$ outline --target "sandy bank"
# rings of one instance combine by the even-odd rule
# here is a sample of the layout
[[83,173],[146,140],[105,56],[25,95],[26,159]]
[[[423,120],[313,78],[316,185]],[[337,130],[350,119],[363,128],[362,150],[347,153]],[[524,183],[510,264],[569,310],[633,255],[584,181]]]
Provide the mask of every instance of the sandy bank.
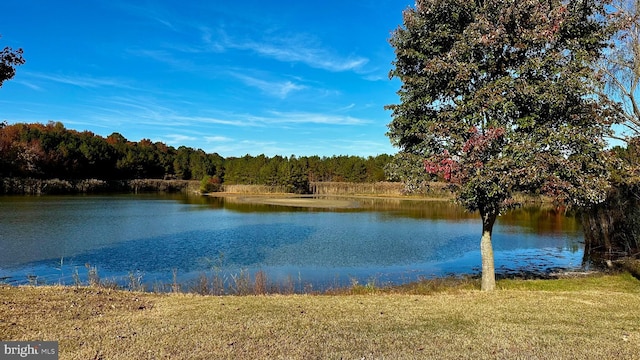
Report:
[[241,203],[261,204],[270,205],[313,208],[342,209],[356,208],[361,207],[361,201],[374,199],[389,200],[430,201],[450,201],[450,199],[407,196],[386,196],[364,195],[334,195],[328,196],[308,195],[282,194],[247,194],[218,192],[208,194],[208,196],[229,198]]
[[288,194],[269,194],[259,195],[259,194],[247,196],[246,194],[222,193],[209,194],[209,196],[232,198],[236,201],[242,203],[260,204],[297,207],[316,208],[324,208],[339,209],[356,208],[361,205],[354,199],[319,198],[311,196],[299,196]]

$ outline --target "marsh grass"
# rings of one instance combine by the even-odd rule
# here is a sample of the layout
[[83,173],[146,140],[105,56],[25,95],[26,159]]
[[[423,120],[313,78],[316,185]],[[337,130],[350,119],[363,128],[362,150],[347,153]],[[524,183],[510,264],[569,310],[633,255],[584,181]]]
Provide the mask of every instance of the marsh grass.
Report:
[[87,274],[89,285],[89,286],[96,287],[101,285],[101,282],[97,267],[96,266],[92,266],[88,263],[86,263],[85,266],[87,270]]
[[248,194],[283,194],[288,192],[286,186],[277,186],[255,185],[229,184],[223,184],[222,187],[222,191],[227,193]]
[[[480,281],[478,275],[454,275],[443,277],[421,277],[416,281],[407,281],[401,284],[381,283],[377,277],[371,277],[363,284],[356,278],[351,278],[348,284],[341,283],[338,273],[333,283],[316,288],[312,283],[304,282],[300,274],[295,278],[290,275],[279,282],[272,282],[265,270],[259,270],[252,274],[248,269],[241,269],[237,272],[226,271],[220,258],[208,273],[204,271],[189,282],[181,282],[177,268],[172,269],[172,280],[169,284],[156,281],[152,286],[144,283],[144,274],[139,271],[132,271],[122,280],[100,278],[98,267],[85,264],[87,270],[86,281],[82,281],[77,266],[71,275],[74,288],[88,287],[104,289],[123,290],[134,292],[181,293],[222,296],[229,295],[239,296],[286,295],[353,295],[396,294],[429,295],[442,292],[446,293],[472,291],[480,289]],[[617,291],[624,290],[630,292],[639,291],[635,284],[629,281],[634,278],[640,280],[640,260],[633,259],[616,262],[616,267],[605,272],[542,274],[535,272],[510,276],[500,276],[499,286],[504,290],[562,291],[577,291],[596,284],[603,290]],[[48,283],[34,275],[27,275],[29,286],[63,285],[62,280],[57,283]],[[599,278],[610,275],[617,275],[610,278],[624,281],[609,281],[603,284]],[[624,288],[632,283],[631,288]]]
[[178,275],[177,277],[178,272],[178,270],[177,268],[173,268],[172,271],[172,284],[171,288],[172,292],[177,293],[179,293],[181,290],[181,286],[178,280]]
[[[221,296],[230,295],[240,296],[255,295],[335,295],[400,294],[426,295],[441,292],[466,291],[480,289],[480,284],[478,275],[467,275],[440,277],[421,277],[414,281],[407,280],[400,284],[380,282],[378,278],[372,276],[363,283],[356,278],[350,278],[348,284],[342,283],[338,273],[332,283],[322,284],[317,288],[313,283],[304,281],[300,274],[296,277],[289,275],[278,282],[272,282],[265,270],[259,270],[252,274],[248,269],[241,269],[236,272],[225,271],[222,266],[215,266],[209,271],[203,271],[190,281],[180,280],[178,268],[172,269],[172,280],[168,283],[157,281],[152,284],[145,284],[143,272],[137,271],[130,271],[127,276],[119,280],[101,278],[97,267],[86,263],[86,281],[83,281],[77,266],[72,273],[73,286],[77,288],[86,286],[90,287],[138,292],[173,293],[186,293]],[[530,273],[523,277],[501,277],[503,286],[534,287],[533,290],[539,290],[536,284],[554,285],[563,288],[573,285],[579,287],[595,280],[600,273],[594,273],[590,276],[586,273],[563,276],[557,282],[536,282],[535,279],[552,278],[549,274]],[[29,286],[64,285],[62,280],[56,283],[48,283],[34,275],[29,275],[27,278]],[[627,263],[623,266],[619,266],[623,273],[638,278],[638,274],[632,272],[640,263],[636,261]],[[532,278],[531,282],[523,281]],[[562,283],[568,281],[569,286]]]
[[251,284],[251,280],[248,270],[243,269],[238,273],[229,275],[232,279],[231,286],[231,293],[235,295],[247,295],[251,294],[252,287]]
[[[0,286],[0,337],[4,340],[59,340],[61,359],[246,359],[269,358],[304,359],[414,359],[418,358],[461,359],[630,359],[637,358],[640,344],[640,281],[627,274],[551,280],[499,280],[497,291],[490,293],[464,289],[469,285],[460,280],[460,287],[447,290],[444,283],[430,282],[393,292],[356,295],[338,295],[198,296],[194,294],[162,294],[140,293],[90,287],[20,287]],[[417,291],[431,289],[427,296],[412,294]]]
[[194,284],[190,287],[189,292],[202,295],[206,295],[211,293],[212,292],[208,277],[203,273],[201,273],[196,279]]
[[403,196],[404,184],[397,182],[386,182],[364,183],[338,182],[310,182],[310,188],[312,193],[318,195],[343,195],[366,194],[384,195],[388,196],[392,195],[397,196]]
[[[172,269],[172,279],[170,283],[165,283],[157,281],[150,285],[144,283],[144,274],[139,271],[130,271],[124,279],[105,279],[100,277],[98,268],[87,263],[84,267],[87,269],[85,282],[76,266],[72,274],[72,285],[77,288],[86,286],[96,288],[103,288],[142,292],[146,291],[160,293],[170,292],[175,293],[190,293],[202,295],[237,295],[242,296],[251,295],[283,294],[288,295],[296,293],[296,290],[311,292],[314,286],[308,284],[296,286],[292,276],[287,277],[281,284],[271,282],[266,272],[261,269],[252,275],[247,269],[241,269],[236,273],[223,271],[221,267],[216,266],[209,272],[204,271],[190,281],[184,282],[179,279],[179,272],[177,268]],[[36,275],[27,275],[27,281],[29,286],[41,286],[48,285]],[[62,279],[56,285],[64,285]],[[298,284],[302,284],[301,279]]]
[[[269,288],[268,279],[266,274],[263,270],[259,270],[254,276],[254,289],[253,294],[256,295],[265,295],[269,292]],[[274,288],[270,290],[275,290],[275,288]]]
[[127,288],[131,291],[139,292],[144,291],[145,291],[145,287],[143,283],[143,274],[139,271],[130,271],[128,274],[128,281]]

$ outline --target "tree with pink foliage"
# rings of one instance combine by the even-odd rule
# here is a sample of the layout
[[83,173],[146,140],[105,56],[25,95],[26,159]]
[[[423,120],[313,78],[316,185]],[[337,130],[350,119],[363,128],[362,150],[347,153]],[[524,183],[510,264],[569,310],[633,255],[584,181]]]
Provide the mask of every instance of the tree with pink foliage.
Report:
[[585,205],[603,201],[608,183],[606,143],[604,139],[611,131],[610,125],[620,118],[620,108],[597,91],[603,87],[593,68],[612,33],[604,17],[607,2],[594,0],[567,1],[553,0],[542,1],[530,0],[509,1],[497,0],[419,0],[404,12],[403,25],[394,31],[390,40],[396,55],[390,75],[403,82],[399,91],[400,103],[386,106],[393,112],[388,135],[401,154],[422,159],[426,173],[438,173],[451,183],[460,204],[470,211],[478,211],[482,220],[482,290],[495,289],[495,273],[491,235],[498,215],[514,205],[513,195],[517,193],[546,194],[567,205]]

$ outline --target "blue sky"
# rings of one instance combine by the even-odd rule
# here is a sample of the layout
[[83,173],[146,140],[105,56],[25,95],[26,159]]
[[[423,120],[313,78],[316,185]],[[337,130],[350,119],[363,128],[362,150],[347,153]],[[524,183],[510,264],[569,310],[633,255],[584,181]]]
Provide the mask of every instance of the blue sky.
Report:
[[24,48],[26,64],[18,68],[16,76],[0,88],[0,120],[11,123],[60,121],[69,129],[90,130],[104,137],[117,131],[133,142],[146,138],[178,147],[183,145],[218,153],[225,157],[246,155],[351,155],[366,156],[396,152],[385,135],[391,114],[383,106],[396,102],[400,82],[387,78],[395,54],[388,42],[391,31],[401,24],[403,9],[413,5],[413,0],[273,1],[178,1],[168,0],[146,1],[90,0],[80,1],[19,0],[3,3],[0,45]]

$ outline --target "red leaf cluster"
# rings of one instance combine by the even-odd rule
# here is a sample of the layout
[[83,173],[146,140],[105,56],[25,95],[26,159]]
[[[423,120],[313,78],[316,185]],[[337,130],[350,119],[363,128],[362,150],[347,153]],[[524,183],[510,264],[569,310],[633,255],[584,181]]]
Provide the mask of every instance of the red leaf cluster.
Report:
[[490,127],[481,132],[474,126],[469,129],[470,137],[463,145],[462,150],[462,156],[456,159],[445,149],[442,154],[440,154],[423,161],[424,167],[427,173],[432,174],[438,174],[443,176],[444,180],[454,183],[462,183],[467,174],[472,170],[484,167],[485,162],[501,151],[501,147],[505,134],[505,129],[500,127]]
[[505,130],[501,127],[497,128],[491,127],[481,133],[479,131],[477,127],[472,126],[469,131],[471,134],[470,138],[466,141],[462,149],[463,152],[471,155],[473,153],[484,153],[489,150],[494,143],[498,140],[502,139],[505,134]]
[[459,169],[459,165],[457,161],[453,160],[451,156],[447,150],[444,150],[444,152],[433,160],[424,160],[423,162],[426,172],[430,174],[442,174],[445,180],[451,182],[458,182],[457,174]]

